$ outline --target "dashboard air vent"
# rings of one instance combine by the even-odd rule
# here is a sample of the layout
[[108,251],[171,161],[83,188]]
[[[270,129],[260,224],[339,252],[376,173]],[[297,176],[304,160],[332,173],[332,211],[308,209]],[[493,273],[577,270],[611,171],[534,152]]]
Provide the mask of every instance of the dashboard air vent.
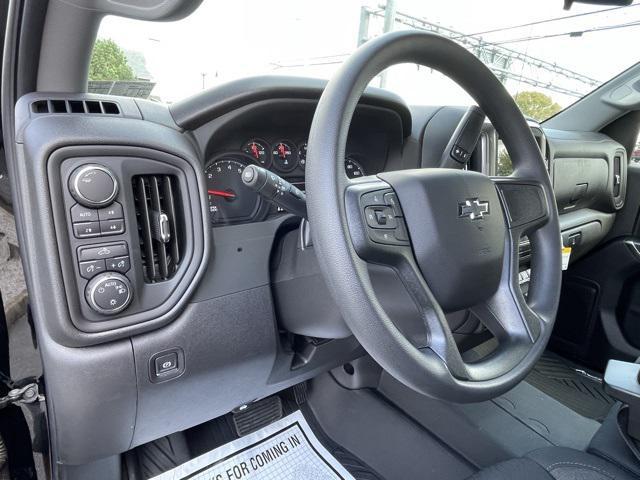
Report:
[[77,100],[51,99],[49,100],[40,100],[34,101],[31,105],[32,112],[38,114],[95,114],[120,115],[120,110],[118,104],[114,102],[93,100]]
[[176,272],[180,263],[182,251],[181,230],[178,226],[183,224],[179,216],[180,208],[180,202],[177,179],[171,175],[141,175],[133,177],[132,184],[136,208],[136,213],[140,246],[145,282],[150,283],[160,282],[170,279]]

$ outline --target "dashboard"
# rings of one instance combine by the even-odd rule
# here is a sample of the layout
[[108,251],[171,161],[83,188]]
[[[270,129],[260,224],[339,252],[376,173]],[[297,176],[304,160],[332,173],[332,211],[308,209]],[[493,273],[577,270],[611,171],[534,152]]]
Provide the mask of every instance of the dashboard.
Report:
[[[61,461],[74,465],[102,458],[212,419],[256,398],[262,398],[349,362],[365,353],[346,326],[322,276],[319,261],[298,218],[278,210],[244,187],[239,175],[247,164],[262,166],[304,190],[306,146],[316,106],[326,83],[275,75],[232,82],[169,106],[137,99],[96,95],[31,93],[21,98],[16,107],[17,168],[14,176],[22,216],[21,249],[39,254],[23,258],[42,355],[48,367],[48,401],[55,405],[55,425]],[[346,143],[345,177],[355,179],[385,171],[435,166],[465,111],[456,107],[410,107],[399,97],[383,90],[367,89],[356,107]],[[563,232],[585,252],[597,245],[610,229],[616,212],[623,206],[626,177],[624,152],[619,144],[603,135],[544,131],[549,171],[557,191]],[[414,333],[415,304],[389,271],[372,267],[372,284],[381,301],[410,340]],[[479,146],[471,155],[470,167],[493,175],[498,134],[485,122]],[[456,339],[478,330],[469,315],[455,311],[450,319]],[[65,401],[69,391],[82,392],[85,422],[77,422],[77,403]]]
[[[252,137],[243,143],[239,149],[217,155],[210,159],[204,170],[207,181],[207,189],[211,226],[227,225],[262,220],[268,216],[284,212],[276,207],[265,205],[257,193],[244,185],[240,175],[247,165],[254,164],[264,168],[284,178],[301,190],[305,191],[304,171],[305,173],[307,144],[306,139],[296,142],[281,137],[276,140],[257,137]],[[368,163],[356,152],[351,152],[346,155],[344,168],[346,177],[354,179],[368,175],[362,163]]]
[[[244,185],[241,178],[242,171],[249,164],[258,165],[283,178],[301,190],[305,190],[305,171],[308,136],[316,103],[305,100],[260,102],[240,112],[233,112],[214,127],[207,125],[195,132],[196,139],[200,142],[205,153],[204,173],[206,178],[210,222],[213,227],[217,227],[261,221],[282,214],[281,210],[263,201],[258,194]],[[400,156],[404,134],[398,114],[391,109],[362,105],[356,109],[347,144],[344,168],[345,176],[352,179],[379,173]]]

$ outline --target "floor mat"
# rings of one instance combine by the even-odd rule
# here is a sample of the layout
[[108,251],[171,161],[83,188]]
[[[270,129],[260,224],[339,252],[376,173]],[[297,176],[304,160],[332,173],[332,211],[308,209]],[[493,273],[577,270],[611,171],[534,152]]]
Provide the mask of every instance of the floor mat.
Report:
[[204,479],[255,480],[296,479],[301,478],[319,480],[355,480],[336,458],[325,449],[307,423],[301,412],[297,411],[267,426],[219,447],[154,478],[154,480]]
[[576,412],[586,417],[602,422],[615,401],[605,393],[601,378],[597,373],[583,369],[579,366],[551,352],[546,352],[535,366],[531,373],[526,378],[527,382]]

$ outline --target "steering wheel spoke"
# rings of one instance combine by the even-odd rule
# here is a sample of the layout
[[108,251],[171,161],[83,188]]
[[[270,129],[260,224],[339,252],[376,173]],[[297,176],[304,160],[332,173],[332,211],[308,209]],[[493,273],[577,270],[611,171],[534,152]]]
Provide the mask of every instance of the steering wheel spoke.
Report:
[[[444,362],[452,375],[457,378],[468,379],[469,375],[458,349],[445,315],[442,309],[424,278],[415,259],[401,206],[395,192],[389,184],[372,176],[368,181],[353,183],[345,190],[345,203],[347,211],[347,220],[353,246],[359,257],[366,262],[389,267],[395,271],[404,288],[414,302],[420,317],[414,320],[421,323],[424,335],[418,347],[424,355],[434,354]],[[383,229],[375,216],[376,212],[390,216],[385,222]],[[403,228],[400,237],[397,232],[399,228]]]
[[549,219],[548,200],[541,182],[513,177],[497,177],[493,179],[499,194],[507,225],[513,236],[523,236],[543,226]]

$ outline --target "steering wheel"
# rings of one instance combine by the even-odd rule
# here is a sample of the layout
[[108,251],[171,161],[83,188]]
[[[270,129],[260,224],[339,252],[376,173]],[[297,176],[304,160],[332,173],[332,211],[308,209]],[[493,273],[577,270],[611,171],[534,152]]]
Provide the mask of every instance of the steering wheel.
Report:
[[[489,399],[508,391],[524,378],[544,351],[552,330],[559,299],[561,279],[561,250],[558,214],[548,174],[536,142],[519,109],[501,83],[481,61],[455,42],[427,32],[403,31],[384,35],[362,45],[343,65],[327,85],[317,107],[309,136],[306,172],[307,206],[314,244],[323,275],[347,325],[367,352],[389,373],[409,387],[428,396],[454,402],[475,402]],[[360,96],[372,78],[386,68],[399,63],[414,63],[438,70],[453,79],[471,95],[492,122],[510,153],[514,169],[510,177],[492,178],[476,172],[436,168],[394,171],[350,181],[344,173],[345,148],[351,119]],[[405,336],[384,310],[376,296],[369,273],[369,263],[391,267],[418,308],[419,338]],[[470,308],[497,340],[498,346],[488,357],[475,362],[465,361],[457,347],[444,313]],[[521,237],[528,236],[532,246],[531,279],[526,300],[518,284],[518,248]]]

